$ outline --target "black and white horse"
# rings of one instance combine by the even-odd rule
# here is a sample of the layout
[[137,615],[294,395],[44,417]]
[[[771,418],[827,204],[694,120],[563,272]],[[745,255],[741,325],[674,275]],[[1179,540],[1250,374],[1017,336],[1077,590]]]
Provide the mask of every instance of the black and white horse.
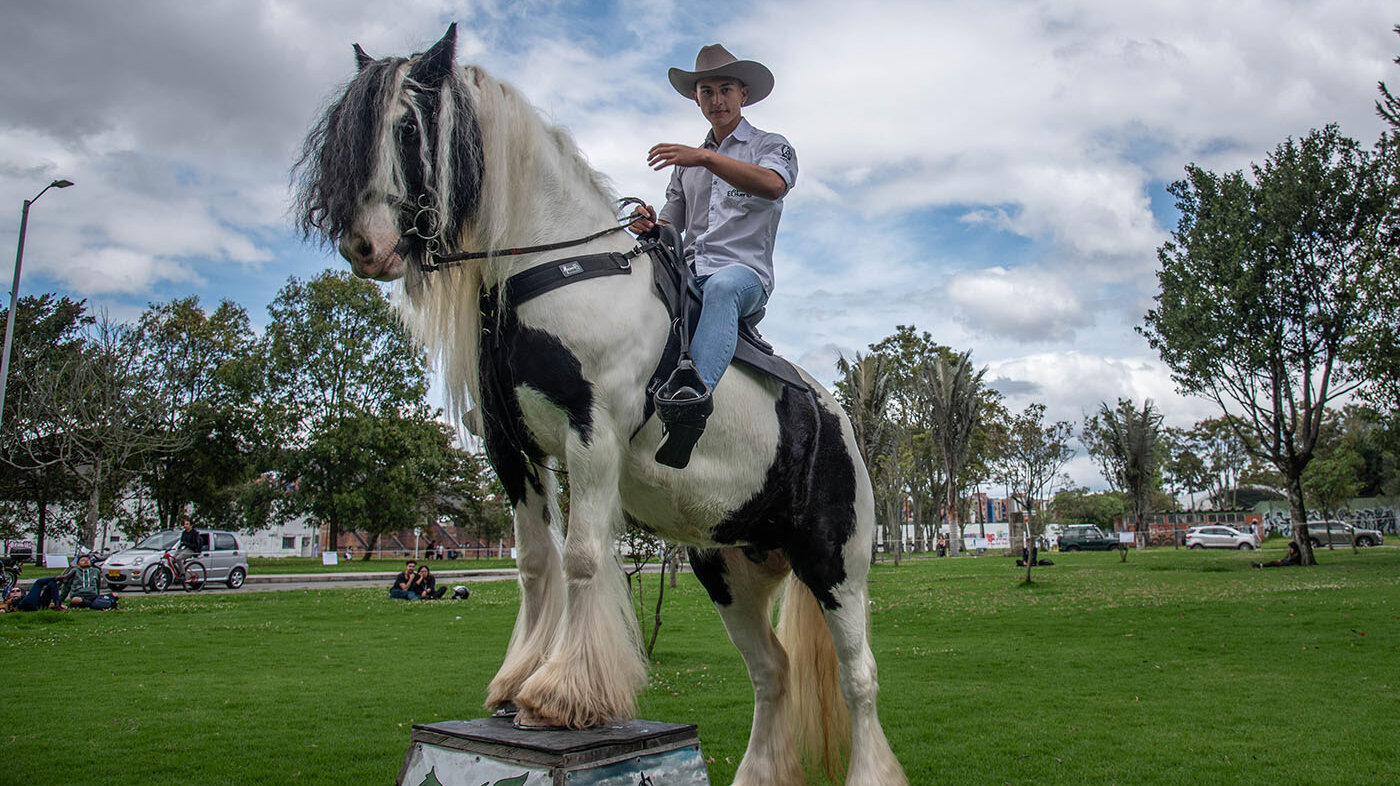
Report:
[[[503,283],[519,272],[588,255],[631,250],[634,240],[616,231],[562,250],[506,253],[591,236],[617,223],[615,198],[563,129],[550,126],[518,92],[475,67],[454,66],[455,25],[428,52],[410,57],[374,59],[355,46],[360,71],[311,132],[296,170],[298,220],[306,233],[337,245],[358,276],[403,281],[402,317],[439,361],[455,416],[477,418],[490,459],[513,504],[522,604],[503,664],[489,687],[488,707],[517,709],[520,725],[584,728],[632,716],[646,668],[613,541],[629,518],[671,541],[689,544],[693,569],[709,593],[747,666],[755,694],[754,724],[735,784],[803,784],[802,758],[844,762],[847,783],[889,786],[907,782],[878,721],[876,665],[869,646],[866,585],[873,520],[872,490],[843,410],[818,383],[802,391],[735,366],[714,393],[715,410],[687,468],[680,471],[654,462],[662,427],[646,406],[646,386],[662,355],[671,322],[646,263],[568,284],[516,305]],[[553,469],[567,471],[571,492],[568,522],[561,521]],[[467,250],[487,252],[484,258],[429,270],[436,259]],[[777,631],[769,614],[785,582]]]

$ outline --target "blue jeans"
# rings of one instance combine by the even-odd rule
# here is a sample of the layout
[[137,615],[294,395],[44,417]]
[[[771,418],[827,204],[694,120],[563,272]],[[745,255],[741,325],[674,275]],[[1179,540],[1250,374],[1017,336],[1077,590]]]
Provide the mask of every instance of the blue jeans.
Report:
[[732,361],[737,341],[739,319],[754,314],[766,304],[767,297],[757,273],[749,267],[735,264],[696,279],[703,293],[702,311],[690,348],[698,373],[712,391]]
[[38,579],[33,583],[25,596],[20,602],[20,611],[33,611],[49,608],[53,605],[58,603],[62,592],[62,588],[57,577],[48,577]]

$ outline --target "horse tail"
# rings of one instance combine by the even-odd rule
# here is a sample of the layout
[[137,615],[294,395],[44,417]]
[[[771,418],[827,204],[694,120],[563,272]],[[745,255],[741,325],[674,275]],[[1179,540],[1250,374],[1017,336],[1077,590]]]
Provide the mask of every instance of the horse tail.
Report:
[[820,767],[833,782],[842,782],[850,740],[849,715],[841,689],[839,664],[834,644],[819,603],[806,585],[791,574],[787,578],[777,626],[777,635],[788,656],[787,685],[787,705],[788,723],[800,754],[808,767]]

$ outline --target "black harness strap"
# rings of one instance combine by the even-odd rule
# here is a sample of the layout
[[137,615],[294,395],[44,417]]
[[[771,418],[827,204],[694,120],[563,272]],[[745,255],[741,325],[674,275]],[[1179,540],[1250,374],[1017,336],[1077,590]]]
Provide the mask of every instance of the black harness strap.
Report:
[[518,305],[545,293],[575,282],[610,275],[625,275],[631,273],[631,260],[639,250],[635,248],[628,253],[610,252],[554,261],[528,269],[509,278],[504,285],[505,300],[509,303]]

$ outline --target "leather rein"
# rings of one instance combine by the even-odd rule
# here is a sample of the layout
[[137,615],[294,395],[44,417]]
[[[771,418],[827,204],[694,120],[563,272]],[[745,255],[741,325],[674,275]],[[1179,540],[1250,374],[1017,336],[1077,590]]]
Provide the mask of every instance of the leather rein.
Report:
[[[418,263],[421,272],[435,272],[464,262],[496,257],[517,256],[563,249],[582,245],[610,234],[624,230],[636,217],[631,215],[619,218],[620,224],[580,238],[552,243],[490,251],[479,251],[444,254],[437,253],[441,246],[441,225],[437,210],[426,204],[424,197],[418,199],[419,208],[409,229],[403,232],[394,252],[404,257],[410,250],[415,242],[425,243],[424,258]],[[644,201],[635,197],[625,197],[618,200],[620,210],[630,205],[645,205]],[[420,221],[426,222],[430,232],[423,232],[419,227]]]

